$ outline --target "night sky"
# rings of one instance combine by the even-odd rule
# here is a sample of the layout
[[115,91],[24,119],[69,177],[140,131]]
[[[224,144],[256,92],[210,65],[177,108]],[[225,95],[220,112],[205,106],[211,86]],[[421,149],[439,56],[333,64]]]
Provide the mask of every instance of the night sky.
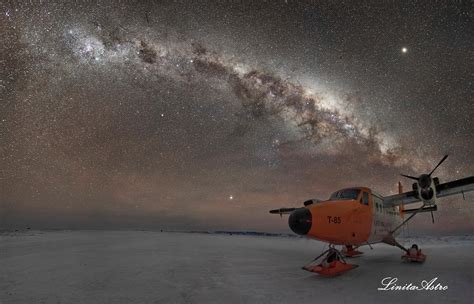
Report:
[[[213,2],[191,1],[72,1],[67,2],[32,1],[0,2],[0,227],[207,230],[223,229],[242,230],[289,231],[286,220],[269,214],[268,209],[299,206],[308,198],[326,198],[337,189],[350,186],[367,186],[384,195],[396,193],[399,179],[409,191],[412,183],[398,174],[417,175],[431,170],[445,153],[451,155],[436,173],[442,182],[474,174],[473,72],[474,12],[471,1],[355,1],[219,1]],[[432,226],[429,214],[421,214],[417,220],[419,229],[441,233],[464,233],[474,231],[473,198],[467,195],[443,200],[435,217],[438,225]]]

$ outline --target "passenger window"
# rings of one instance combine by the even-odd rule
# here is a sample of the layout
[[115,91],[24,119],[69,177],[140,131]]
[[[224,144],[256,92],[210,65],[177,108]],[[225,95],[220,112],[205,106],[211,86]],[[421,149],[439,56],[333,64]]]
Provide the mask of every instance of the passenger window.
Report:
[[368,205],[369,203],[369,196],[367,192],[363,192],[362,202],[364,205]]
[[383,201],[380,197],[372,195],[372,199],[375,205],[378,212],[383,212]]

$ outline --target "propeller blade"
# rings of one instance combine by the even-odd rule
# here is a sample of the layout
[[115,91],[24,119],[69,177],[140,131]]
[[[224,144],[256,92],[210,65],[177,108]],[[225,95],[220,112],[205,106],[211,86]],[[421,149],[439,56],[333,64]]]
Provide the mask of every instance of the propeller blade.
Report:
[[414,180],[418,180],[418,178],[416,177],[411,176],[403,174],[400,175],[403,176],[407,178],[409,178]]
[[433,211],[431,211],[432,222],[434,225],[435,220],[434,222],[434,218]]
[[449,155],[445,155],[438,164],[428,175],[431,176],[432,173],[445,161],[448,156]]

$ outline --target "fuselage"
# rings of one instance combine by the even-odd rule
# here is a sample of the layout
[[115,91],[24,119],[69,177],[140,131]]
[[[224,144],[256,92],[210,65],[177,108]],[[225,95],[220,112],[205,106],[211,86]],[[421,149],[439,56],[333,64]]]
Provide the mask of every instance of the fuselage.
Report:
[[353,245],[357,245],[380,242],[402,222],[403,213],[397,207],[383,208],[383,197],[371,191],[371,189],[363,187],[356,187],[337,191],[327,200],[311,204],[292,213],[289,218],[289,224],[291,229],[296,233],[333,244]]

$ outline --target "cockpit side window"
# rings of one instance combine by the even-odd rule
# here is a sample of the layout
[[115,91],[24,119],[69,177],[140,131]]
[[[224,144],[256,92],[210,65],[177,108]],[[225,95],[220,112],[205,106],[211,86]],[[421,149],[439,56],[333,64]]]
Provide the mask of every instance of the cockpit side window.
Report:
[[364,205],[368,205],[369,203],[369,195],[368,193],[364,191],[363,194],[362,198],[362,202]]

